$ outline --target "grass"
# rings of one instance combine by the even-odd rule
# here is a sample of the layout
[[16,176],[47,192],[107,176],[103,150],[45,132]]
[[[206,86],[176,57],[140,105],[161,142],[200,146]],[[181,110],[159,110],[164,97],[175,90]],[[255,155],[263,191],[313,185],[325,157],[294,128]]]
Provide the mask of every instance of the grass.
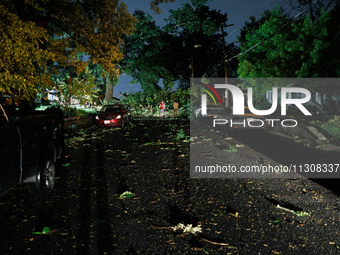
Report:
[[339,139],[340,139],[340,129],[337,127],[330,125],[326,125],[322,126],[322,128],[333,136],[334,138]]
[[[78,107],[73,106],[68,110],[63,110],[65,119],[67,116],[68,118],[68,119],[72,120],[72,118],[85,117],[87,117],[91,114],[96,114],[97,112],[97,110],[92,108],[88,108]],[[56,105],[44,105],[36,108],[34,109],[37,111],[46,111],[47,109],[52,107]]]
[[338,115],[334,115],[332,116],[328,116],[328,119],[323,118],[323,119],[312,121],[309,123],[312,125],[314,125],[321,128],[321,129],[325,131],[336,139],[340,139],[340,116]]
[[229,143],[229,148],[231,149],[223,149],[224,152],[237,153],[238,152],[236,148],[232,147]]
[[298,123],[298,125],[313,126],[320,132],[328,138],[334,137],[333,138],[333,139],[340,140],[340,115],[316,115],[312,116],[291,116],[286,118],[291,118],[296,120]]

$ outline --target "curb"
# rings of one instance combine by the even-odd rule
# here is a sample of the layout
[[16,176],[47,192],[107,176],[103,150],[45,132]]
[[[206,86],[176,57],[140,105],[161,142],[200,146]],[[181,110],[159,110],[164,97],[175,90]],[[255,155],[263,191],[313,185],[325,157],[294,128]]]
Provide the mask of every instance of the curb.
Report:
[[83,119],[68,121],[69,122],[64,122],[64,132],[69,133],[71,133],[81,128],[85,128],[91,125],[92,123],[92,117],[83,118]]
[[274,129],[280,132],[287,133],[285,134],[295,135],[306,138],[313,141],[321,141],[326,142],[327,140],[328,139],[315,128],[310,126],[304,126],[304,125],[292,127],[284,127],[280,125],[276,122]]
[[278,133],[284,134],[289,136],[292,137],[292,135],[296,135],[318,143],[320,147],[319,148],[319,149],[325,151],[339,151],[340,153],[340,146],[330,143],[325,136],[318,131],[315,127],[300,125],[302,126],[290,127],[283,127],[279,125],[275,125],[273,129]]

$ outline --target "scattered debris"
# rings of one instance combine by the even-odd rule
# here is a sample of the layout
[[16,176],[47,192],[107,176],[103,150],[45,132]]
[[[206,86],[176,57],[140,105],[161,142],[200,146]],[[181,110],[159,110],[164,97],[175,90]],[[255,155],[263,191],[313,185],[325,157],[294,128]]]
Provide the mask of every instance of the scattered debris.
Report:
[[174,231],[177,231],[179,229],[183,230],[183,233],[191,233],[195,234],[197,233],[201,233],[202,231],[201,225],[199,225],[196,227],[192,227],[192,224],[189,224],[185,225],[181,223],[180,222],[177,226],[171,227]]
[[295,212],[294,210],[291,210],[287,208],[283,207],[281,207],[278,203],[277,208],[287,211],[288,211],[296,215],[301,217],[306,216],[311,216],[311,214],[306,212],[300,211]]
[[126,198],[130,197],[135,196],[135,194],[129,191],[126,191],[120,195],[120,198]]

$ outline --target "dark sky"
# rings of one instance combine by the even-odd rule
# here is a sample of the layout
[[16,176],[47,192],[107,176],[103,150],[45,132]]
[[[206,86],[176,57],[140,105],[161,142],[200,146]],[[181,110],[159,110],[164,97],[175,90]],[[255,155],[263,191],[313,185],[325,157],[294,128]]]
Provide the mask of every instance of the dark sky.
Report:
[[[249,17],[255,14],[255,18],[259,18],[264,11],[275,8],[276,3],[284,7],[287,14],[292,8],[283,0],[210,0],[207,5],[212,9],[221,10],[221,13],[227,13],[228,20],[227,24],[235,24],[233,26],[226,28],[226,31],[229,35],[225,38],[228,43],[235,42],[237,41],[237,37],[240,33],[240,29],[244,26],[245,22],[249,20]],[[182,5],[190,0],[177,0],[173,3],[163,4],[159,6],[162,10],[161,14],[155,15],[154,13],[150,8],[150,4],[151,0],[122,0],[122,2],[126,3],[131,14],[136,10],[142,10],[152,15],[157,25],[161,27],[165,25],[164,19],[168,17],[170,9],[179,9]],[[130,90],[134,92],[141,90],[139,85],[130,86],[128,77],[121,75],[118,85],[114,89],[114,95],[122,91],[127,92]]]
[[[234,24],[234,26],[228,28],[228,33],[232,33],[226,38],[228,42],[236,41],[239,34],[240,28],[244,26],[244,23],[248,20],[250,16],[256,14],[257,19],[265,10],[269,10],[275,8],[275,4],[277,3],[285,8],[288,8],[287,12],[291,9],[287,3],[283,0],[209,0],[207,5],[212,9],[221,10],[221,13],[227,13],[228,20],[228,24]],[[159,6],[162,10],[161,14],[157,15],[150,9],[150,4],[151,0],[121,0],[127,4],[129,12],[132,13],[138,9],[147,12],[153,16],[155,20],[157,25],[161,26],[165,25],[164,19],[169,16],[168,10],[173,9],[179,9],[182,5],[190,0],[176,0],[174,3],[162,4]]]

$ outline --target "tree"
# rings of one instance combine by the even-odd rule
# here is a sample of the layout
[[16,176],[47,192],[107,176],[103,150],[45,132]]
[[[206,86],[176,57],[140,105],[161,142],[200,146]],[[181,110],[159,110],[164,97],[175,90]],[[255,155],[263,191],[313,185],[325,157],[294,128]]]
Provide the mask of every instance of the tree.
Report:
[[150,4],[152,10],[155,11],[156,15],[157,14],[161,13],[161,9],[158,6],[159,4],[164,3],[175,2],[175,0],[152,0]]
[[[282,8],[277,7],[276,9],[270,12],[266,12],[259,21],[252,20],[243,30],[239,39],[241,43],[241,53],[238,58],[240,62],[238,70],[238,74],[240,78],[272,78],[276,77],[283,78],[336,77],[340,76],[339,61],[340,51],[334,46],[339,44],[339,37],[335,31],[339,28],[340,22],[338,14],[339,11],[334,9],[330,12],[323,11],[317,21],[312,21],[309,15],[295,20],[284,14]],[[340,93],[338,84],[331,84],[323,82],[317,83],[309,83],[299,84],[300,87],[304,87],[321,94],[322,98],[324,94],[329,94],[328,100],[332,100],[332,95]],[[261,96],[275,85],[271,83],[259,85],[258,84],[254,87],[256,95]],[[322,111],[324,111],[324,102],[318,103],[313,97],[311,102]]]
[[[158,6],[159,4],[164,3],[175,2],[175,0],[152,0],[150,5],[152,10],[157,14],[158,14],[162,11],[161,10]],[[194,2],[198,4],[202,4],[202,5],[207,3],[209,1],[207,0],[194,0]]]
[[113,98],[113,87],[117,85],[118,81],[119,80],[115,77],[112,78],[110,75],[108,75],[105,80],[105,98],[106,102],[110,102]]
[[71,108],[72,100],[89,101],[93,101],[94,98],[98,96],[99,89],[97,87],[98,83],[96,81],[96,76],[90,71],[89,67],[85,67],[83,71],[81,71],[78,75],[75,71],[71,72],[69,68],[68,71],[64,70],[57,75],[52,77],[53,80],[56,86],[56,90],[60,101],[67,111]]
[[38,91],[52,85],[52,82],[48,75],[47,68],[47,62],[55,60],[55,55],[50,51],[40,48],[39,44],[47,39],[48,36],[45,29],[37,27],[33,22],[20,20],[17,15],[9,12],[4,6],[0,6],[0,66],[0,97],[4,100],[10,101],[8,103],[31,99]]
[[125,56],[121,63],[122,69],[125,73],[132,76],[134,83],[140,82],[142,89],[151,95],[160,90],[158,83],[161,78],[163,79],[163,83],[169,88],[173,85],[171,83],[174,79],[169,68],[168,56],[171,55],[171,50],[173,49],[172,44],[173,39],[157,26],[150,15],[142,11],[137,11],[133,14],[137,17],[138,21],[135,25],[135,33],[125,38],[125,43],[122,51]]
[[[178,49],[175,54],[172,55],[172,59],[176,59],[178,67],[180,71],[179,75],[188,81],[193,75],[196,77],[202,77],[203,75],[207,75],[207,71],[214,70],[207,76],[224,77],[224,72],[223,68],[226,57],[223,52],[223,48],[224,46],[227,52],[231,52],[236,49],[233,44],[223,45],[223,41],[219,33],[226,24],[227,20],[227,14],[223,14],[216,10],[212,10],[207,6],[203,4],[207,1],[199,1],[191,0],[190,3],[183,4],[181,8],[177,10],[170,10],[170,15],[164,30],[178,39]],[[222,36],[227,36],[225,32]]]
[[329,11],[333,9],[334,7],[338,7],[340,3],[340,1],[338,0],[288,0],[285,2],[288,2],[293,9],[303,13],[308,13],[312,21],[314,21],[318,20],[324,10],[328,10]]
[[219,66],[224,59],[222,43],[220,41],[220,36],[216,33],[227,20],[227,16],[215,10],[210,10],[208,6],[202,5],[203,1],[194,1],[194,0],[177,10],[171,10],[166,26],[162,29],[157,26],[150,15],[141,11],[134,12],[139,21],[135,26],[136,30],[134,34],[126,38],[123,50],[125,56],[122,62],[122,70],[133,77],[134,82],[140,82],[143,89],[149,90],[150,95],[159,90],[158,83],[161,78],[166,89],[171,89],[174,81],[180,80],[182,85],[189,84],[189,80],[192,75],[192,70],[188,68],[194,60],[195,76],[202,76],[209,68],[213,69],[211,64],[218,62]]
[[[43,61],[48,63],[48,68],[41,68],[42,73],[52,73],[61,68],[66,68],[69,63],[69,59],[78,52],[85,53],[89,56],[89,60],[95,63],[99,63],[107,73],[114,77],[118,77],[119,71],[117,64],[124,56],[120,51],[120,46],[123,41],[122,36],[132,34],[134,27],[135,19],[127,10],[126,5],[118,0],[85,0],[81,1],[65,0],[19,0],[15,1],[5,0],[0,0],[3,9],[16,16],[21,23],[26,24],[34,24],[35,28],[32,31],[41,31],[35,37],[25,38],[24,40],[40,47],[37,48],[47,54]],[[77,66],[79,72],[84,70],[88,63],[80,61],[78,61]],[[28,95],[28,97],[33,97],[34,93],[34,88]],[[2,15],[2,22],[6,22],[6,16]],[[21,80],[18,86],[25,86]],[[14,29],[11,33],[16,33]],[[15,75],[18,70],[14,70]],[[8,29],[5,33],[9,34]],[[45,31],[44,37],[42,32]]]

